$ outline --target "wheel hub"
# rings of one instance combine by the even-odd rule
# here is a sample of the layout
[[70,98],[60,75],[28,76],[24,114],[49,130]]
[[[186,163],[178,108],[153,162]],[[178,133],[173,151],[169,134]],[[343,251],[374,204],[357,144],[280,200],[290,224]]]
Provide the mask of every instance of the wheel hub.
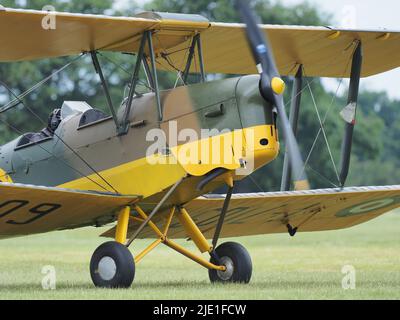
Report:
[[103,280],[108,281],[114,278],[115,274],[116,274],[117,268],[115,261],[110,257],[106,256],[100,259],[98,266],[98,273]]
[[227,281],[227,280],[231,279],[232,276],[234,272],[234,265],[232,259],[228,257],[225,256],[220,258],[221,264],[225,266],[227,270],[223,271],[218,270],[217,273],[221,280]]

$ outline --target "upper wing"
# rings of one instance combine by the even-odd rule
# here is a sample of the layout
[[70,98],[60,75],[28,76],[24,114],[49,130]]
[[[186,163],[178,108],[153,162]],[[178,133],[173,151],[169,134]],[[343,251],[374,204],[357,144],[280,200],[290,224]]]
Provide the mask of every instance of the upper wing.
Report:
[[[179,20],[173,16],[169,19],[164,19],[156,14],[145,15],[146,18],[134,17],[113,17],[64,13],[57,13],[54,17],[43,11],[5,9],[0,12],[0,35],[3,45],[0,54],[0,61],[17,61],[78,54],[85,51],[100,50],[127,52],[138,52],[142,31],[155,29],[154,46],[157,53],[158,67],[162,69],[175,70],[172,66],[182,70],[192,36],[199,31],[202,35],[205,68],[208,73],[248,74],[257,73],[244,32],[244,24],[211,23],[197,19],[189,20]],[[265,25],[260,26],[269,36],[281,75],[294,75],[297,70],[296,65],[303,64],[306,76],[331,77],[350,77],[350,60],[352,56],[355,40],[362,40],[364,57],[362,75],[364,77],[387,71],[400,66],[400,61],[397,57],[400,47],[400,32],[393,31],[371,31],[341,30],[324,27],[309,27]],[[50,26],[51,17],[55,18],[55,29],[43,29],[42,22]],[[192,64],[193,72],[198,64]]]
[[200,31],[209,27],[209,22],[199,21],[160,20],[137,17],[117,17],[98,15],[78,14],[29,10],[11,9],[7,8],[0,12],[0,36],[5,43],[0,53],[0,61],[18,61],[72,55],[95,50],[130,52],[134,53],[139,50],[142,33],[147,30],[157,30],[157,35],[153,41],[156,52],[164,48],[171,48],[183,43],[194,34],[194,30]]
[[[0,52],[0,61],[18,61],[72,55],[96,49],[100,49],[133,37],[154,26],[155,22],[145,19],[121,17],[122,18],[93,15],[87,15],[64,13],[59,13],[50,16],[48,12],[41,11],[12,9],[6,9],[0,12],[0,36],[4,42],[4,46]],[[50,25],[51,21],[55,21],[55,25]],[[49,28],[44,29],[43,24]]]
[[109,194],[105,194],[45,187],[41,187],[6,183],[0,183],[0,238],[5,238],[45,232],[60,229],[74,228],[79,226],[100,224],[113,221],[113,217],[120,208],[138,201],[140,197],[132,196],[120,196]]
[[[349,188],[339,191],[333,189],[306,191],[248,194],[236,194],[232,197],[222,230],[221,237],[232,237],[278,233],[286,233],[288,224],[302,232],[332,230],[346,228],[360,224],[392,210],[400,206],[400,186],[389,186],[385,187],[363,187]],[[224,196],[214,195],[206,197],[201,197],[192,201],[185,206],[189,213],[206,237],[212,238],[224,200]],[[173,238],[185,238],[186,234],[176,219],[171,225],[168,237]],[[147,226],[139,236],[143,238],[152,238],[155,234]],[[164,213],[155,217],[154,222],[161,226],[167,217]],[[131,220],[129,233],[133,233],[139,224],[135,220]],[[112,229],[102,235],[112,237],[116,230]]]
[[[305,75],[312,77],[322,77],[349,78],[351,69],[351,61],[355,48],[356,40],[361,40],[363,47],[363,64],[361,76],[365,77],[381,73],[399,67],[400,63],[395,56],[400,48],[400,32],[343,30],[324,27],[285,26],[277,25],[262,25],[261,28],[269,38],[276,62],[280,74],[286,76],[296,74],[299,64],[303,65]],[[240,24],[212,23],[209,29],[203,31],[202,36],[203,50],[205,67],[208,72],[228,74],[253,74],[258,73],[248,45],[244,30],[245,26]],[[170,60],[176,65],[185,58],[179,48],[175,48],[169,51],[177,53],[171,55]]]

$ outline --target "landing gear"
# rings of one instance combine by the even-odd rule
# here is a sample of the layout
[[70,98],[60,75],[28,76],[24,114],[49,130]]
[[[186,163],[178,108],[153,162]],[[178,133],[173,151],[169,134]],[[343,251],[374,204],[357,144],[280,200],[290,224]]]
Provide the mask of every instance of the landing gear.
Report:
[[[215,249],[215,252],[218,257],[221,264],[225,266],[225,271],[212,269],[209,269],[209,277],[211,282],[230,283],[249,283],[252,273],[252,262],[249,254],[245,248],[241,245],[237,243],[233,242],[228,242],[222,244]],[[215,263],[213,257],[210,262]]]
[[111,241],[103,244],[98,247],[93,254],[90,263],[90,270],[92,281],[96,287],[109,288],[126,288],[130,287],[134,279],[135,273],[135,264],[133,256],[127,247],[119,242]]
[[[252,262],[247,250],[239,244],[232,242],[225,243],[219,246],[214,251],[213,246],[209,243],[199,228],[184,207],[176,206],[171,208],[169,214],[164,217],[165,221],[164,229],[160,229],[151,219],[156,210],[148,216],[137,204],[132,207],[126,207],[121,210],[118,216],[118,221],[115,231],[115,241],[106,242],[95,250],[90,263],[90,273],[95,286],[105,288],[127,288],[131,286],[135,275],[135,266],[149,253],[160,244],[165,245],[208,269],[211,282],[234,283],[249,283],[252,273]],[[155,241],[142,251],[136,255],[134,259],[128,248],[135,239],[137,231],[131,238],[127,239],[129,221],[135,221],[140,223],[139,232],[145,225],[153,230],[156,236]],[[175,215],[188,237],[192,240],[201,253],[209,253],[211,257],[210,261],[188,250],[168,237],[168,232]],[[218,239],[220,226],[214,238],[215,244]],[[136,214],[132,214],[132,208]]]

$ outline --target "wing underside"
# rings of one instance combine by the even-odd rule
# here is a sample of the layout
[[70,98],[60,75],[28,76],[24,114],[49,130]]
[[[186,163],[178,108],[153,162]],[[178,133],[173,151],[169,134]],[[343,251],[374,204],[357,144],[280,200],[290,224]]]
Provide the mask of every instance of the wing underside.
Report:
[[[40,11],[9,9],[0,9],[0,35],[3,45],[0,54],[0,62],[40,59],[61,56],[74,55],[93,50],[125,52],[138,52],[142,33],[147,30],[154,30],[153,42],[157,57],[157,68],[174,71],[184,68],[192,36],[197,33],[201,33],[204,55],[205,70],[209,73],[240,74],[250,74],[257,73],[244,33],[244,25],[238,24],[216,23],[134,17],[114,17],[65,13],[52,13]],[[295,75],[301,63],[307,76],[328,77],[349,77],[350,72],[349,64],[357,41],[362,41],[364,58],[362,72],[363,77],[369,76],[390,70],[400,66],[400,60],[396,57],[400,49],[400,32],[383,30],[342,30],[324,27],[312,27],[265,25],[260,26],[269,37],[276,59],[280,75]],[[197,66],[193,64],[192,71],[196,71]]]
[[[369,187],[347,188],[340,191],[332,189],[295,192],[261,193],[251,194],[236,194],[232,198],[222,231],[221,237],[232,237],[279,233],[286,233],[288,224],[302,232],[334,230],[348,228],[366,222],[394,209],[400,207],[400,186],[388,186],[386,187]],[[221,208],[224,200],[222,196],[215,195],[196,199],[185,206],[190,214],[206,237],[212,238]],[[170,227],[169,238],[185,238],[186,234],[178,221],[174,220]],[[147,238],[153,237],[153,233],[149,228],[145,228],[139,237]],[[166,219],[166,214],[160,214],[154,221],[161,227]],[[138,226],[138,222],[132,220],[130,226],[130,235]],[[114,235],[114,230],[110,230],[102,236],[110,236]]]

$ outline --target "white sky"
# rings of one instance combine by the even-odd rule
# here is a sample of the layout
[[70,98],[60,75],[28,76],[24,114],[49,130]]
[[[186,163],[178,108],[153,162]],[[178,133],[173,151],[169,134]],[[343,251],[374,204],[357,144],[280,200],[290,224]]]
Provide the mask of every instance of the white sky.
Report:
[[[318,6],[323,11],[332,14],[335,22],[333,26],[341,27],[375,29],[385,29],[400,30],[400,19],[398,14],[400,11],[400,1],[396,0],[309,0],[307,1]],[[380,75],[367,78],[361,81],[361,87],[376,90],[386,90],[391,98],[400,98],[400,68]],[[332,90],[336,90],[338,84],[331,80],[324,80],[325,84]],[[305,0],[274,0],[287,4],[295,4],[305,2]],[[136,3],[141,4],[149,0],[136,0]],[[130,1],[128,0],[116,0],[122,4]]]

